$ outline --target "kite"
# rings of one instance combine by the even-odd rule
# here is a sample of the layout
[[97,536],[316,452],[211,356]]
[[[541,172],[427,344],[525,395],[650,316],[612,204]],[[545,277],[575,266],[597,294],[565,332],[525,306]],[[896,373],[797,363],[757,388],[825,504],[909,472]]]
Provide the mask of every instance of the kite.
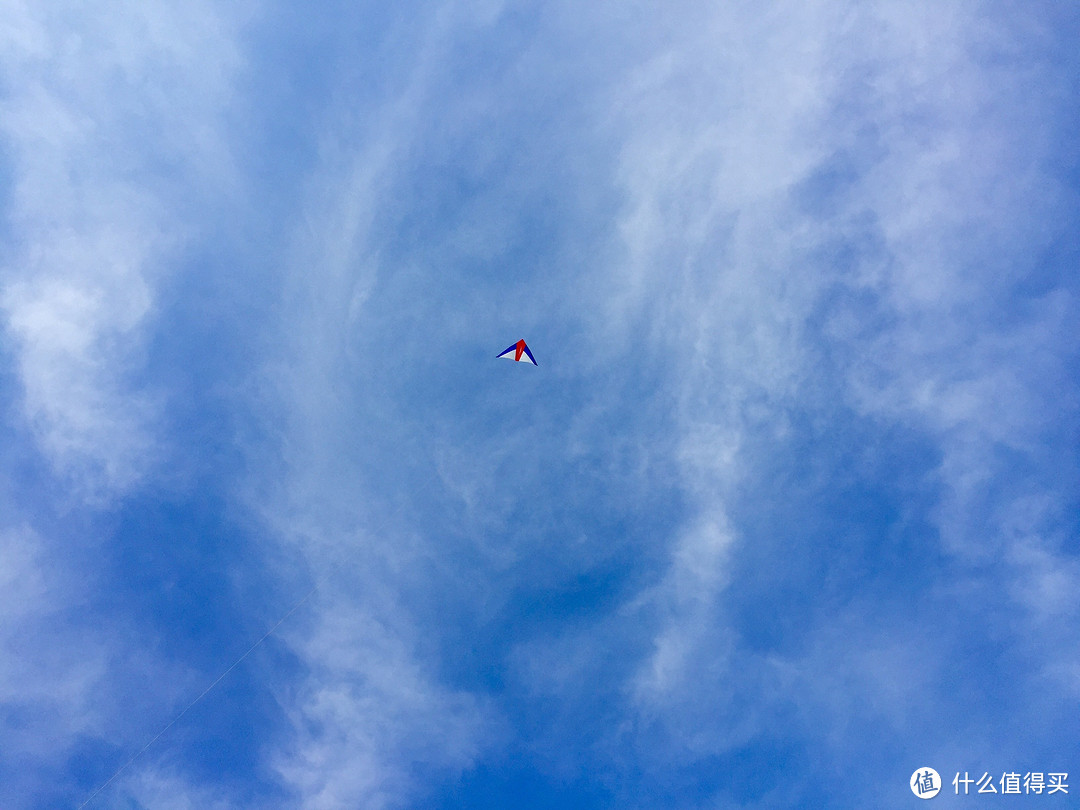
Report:
[[518,362],[526,360],[534,365],[538,365],[530,350],[523,339],[520,339],[497,356],[499,358],[506,358]]

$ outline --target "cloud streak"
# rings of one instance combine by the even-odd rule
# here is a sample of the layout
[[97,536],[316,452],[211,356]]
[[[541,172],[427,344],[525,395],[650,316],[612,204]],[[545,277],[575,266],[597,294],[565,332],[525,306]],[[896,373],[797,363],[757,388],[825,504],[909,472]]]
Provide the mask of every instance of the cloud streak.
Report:
[[[1071,144],[1068,65],[1055,10],[970,2],[949,7],[821,2],[664,8],[424,4],[402,13],[331,6],[326,20],[102,3],[67,20],[9,2],[3,63],[9,76],[2,128],[13,179],[5,209],[3,308],[15,435],[43,483],[27,477],[26,524],[0,546],[18,591],[0,615],[5,650],[27,632],[74,636],[79,603],[106,629],[85,639],[86,669],[42,646],[0,673],[5,709],[28,700],[57,716],[58,755],[37,749],[26,792],[58,770],[80,784],[144,732],[114,702],[145,674],[160,680],[139,699],[165,718],[317,581],[320,590],[202,708],[110,790],[149,806],[523,806],[737,807],[894,805],[914,765],[1022,760],[1048,771],[1075,730],[1016,718],[1060,714],[1076,694],[1075,625],[1076,383],[1075,182],[1059,169]],[[537,355],[538,369],[494,363],[494,352],[524,336]],[[82,603],[51,583],[96,554]],[[71,561],[48,575],[79,521],[90,527]],[[5,720],[0,747],[31,745]],[[35,678],[64,700],[50,704],[32,688]],[[49,494],[63,481],[77,496]]]
[[18,361],[26,419],[57,470],[95,496],[132,485],[160,451],[154,430],[162,408],[160,397],[140,384],[139,373],[145,361],[145,329],[155,310],[156,288],[191,229],[177,200],[177,181],[190,173],[220,180],[227,158],[213,122],[229,90],[227,76],[235,70],[236,54],[221,27],[223,21],[206,8],[192,8],[182,15],[157,7],[118,2],[40,12],[20,2],[5,3],[3,137],[13,179],[4,217],[11,239],[4,254],[5,274],[2,297],[7,341]]

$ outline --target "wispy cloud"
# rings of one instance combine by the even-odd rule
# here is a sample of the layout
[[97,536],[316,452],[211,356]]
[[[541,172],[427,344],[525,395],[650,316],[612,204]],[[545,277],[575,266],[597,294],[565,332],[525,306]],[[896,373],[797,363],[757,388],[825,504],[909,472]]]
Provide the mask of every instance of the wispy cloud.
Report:
[[439,777],[443,771],[456,772],[473,765],[484,745],[485,723],[481,706],[473,696],[441,687],[410,647],[408,631],[395,616],[393,625],[384,625],[378,617],[392,614],[353,603],[356,597],[349,591],[334,594],[320,612],[314,636],[297,644],[297,650],[312,669],[310,676],[295,695],[291,711],[297,740],[279,755],[277,766],[288,783],[295,786],[305,807],[330,808],[359,803],[372,807],[398,807],[417,800],[417,782]]
[[[259,634],[316,581],[320,589],[230,678],[236,692],[136,764],[110,789],[148,806],[452,806],[527,792],[539,804],[751,807],[896,803],[873,774],[933,758],[945,768],[989,756],[1048,756],[1073,733],[1058,721],[1024,725],[1019,712],[1055,712],[1076,698],[1076,643],[1075,474],[1077,285],[1068,272],[1077,188],[1059,170],[1073,141],[1063,43],[1048,5],[1020,13],[1004,4],[800,3],[650,8],[423,4],[401,13],[332,3],[324,18],[113,3],[51,11],[4,5],[2,125],[11,188],[4,202],[4,346],[18,407],[9,431],[54,472],[0,544],[13,599],[0,603],[0,643],[7,652],[28,635],[49,639],[0,665],[4,710],[31,705],[58,739],[52,754],[5,719],[0,734],[38,764],[15,793],[62,771],[70,785],[134,748],[230,662],[236,635]],[[493,353],[520,336],[531,341],[539,369],[493,363]],[[192,752],[215,733],[228,750],[215,772]],[[63,561],[64,534],[84,523],[95,533]],[[862,756],[869,769],[832,790],[829,779]],[[179,488],[166,472],[180,460],[199,469]],[[233,711],[266,733],[221,730]],[[82,592],[66,578],[90,556]],[[146,717],[118,705],[135,693]],[[184,307],[228,324],[207,327]],[[47,493],[60,480],[76,497]]]
[[45,767],[56,776],[76,737],[97,727],[93,697],[107,668],[105,657],[92,641],[92,635],[79,617],[79,610],[86,597],[87,583],[57,559],[32,529],[6,527],[0,531],[0,584],[3,594],[0,604],[0,705],[4,710],[3,737],[6,756],[32,766],[28,768],[6,768],[0,795],[5,805],[14,808],[33,807],[34,794],[40,787],[40,768]]
[[[780,487],[761,487],[758,471],[784,454],[801,453],[795,419],[819,431],[847,409],[932,444],[941,460],[936,475],[938,506],[930,515],[953,573],[980,583],[1001,605],[1009,590],[1071,612],[1059,594],[1073,567],[1061,533],[1071,531],[1060,505],[1074,501],[1063,481],[1077,458],[1047,455],[1048,441],[1064,441],[1076,419],[1076,387],[1067,368],[1077,348],[1064,323],[1075,316],[1075,292],[1063,276],[1047,277],[1041,257],[1063,234],[1062,201],[1073,196],[1052,172],[1061,78],[1040,62],[1048,29],[966,5],[944,14],[883,4],[856,11],[821,4],[770,17],[729,9],[667,36],[672,41],[626,81],[617,108],[627,134],[620,154],[627,204],[620,226],[630,270],[612,270],[612,325],[642,329],[677,358],[683,469],[702,512],[747,514],[770,507],[757,499],[786,496]],[[705,591],[686,582],[687,544],[676,541],[660,589],[670,594],[661,606],[691,599],[709,607],[667,615],[634,684],[655,687],[694,660],[691,683],[724,682],[766,707],[768,677],[754,687],[725,669],[733,642],[729,576],[707,576],[714,563],[691,565]],[[883,706],[901,724],[929,694],[946,699],[933,664],[949,654],[947,646],[923,652],[922,641],[907,629],[888,637],[866,628],[867,638],[844,637],[844,649],[864,651],[828,664],[844,682],[822,689],[836,703],[820,710],[855,718],[864,703]],[[744,519],[731,519],[719,567],[747,577],[770,576],[757,565],[788,567],[782,544],[771,545],[776,557],[748,554],[747,546],[761,542]],[[712,753],[736,746],[698,710],[689,721],[707,732]],[[1033,624],[1015,626],[1009,644],[1026,649]],[[979,566],[1002,555],[1027,562],[1016,569]],[[841,471],[825,467],[817,491],[823,496]],[[700,739],[674,711],[680,740]],[[1014,529],[1017,508],[1039,529]],[[754,670],[752,651],[741,646],[741,667]],[[844,541],[822,536],[825,558]],[[782,526],[789,543],[800,543],[798,526]],[[1060,660],[1060,651],[1047,643],[1044,665]],[[836,743],[851,746],[861,737],[840,732]],[[861,705],[841,705],[854,688]],[[794,547],[799,561],[812,552]]]
[[206,7],[190,7],[182,14],[159,7],[120,2],[41,9],[15,1],[5,4],[3,138],[12,181],[4,212],[8,240],[2,297],[6,338],[18,360],[26,419],[57,469],[93,495],[127,487],[154,462],[160,397],[140,384],[138,375],[145,360],[145,327],[155,308],[155,286],[176,262],[176,252],[191,229],[178,183],[190,184],[192,174],[217,183],[226,178],[227,161],[217,122],[238,60],[223,19]]
[[123,497],[166,467],[170,449],[163,421],[170,391],[148,385],[149,337],[160,309],[160,281],[177,273],[184,245],[200,227],[191,216],[198,201],[230,189],[230,159],[220,124],[238,65],[231,21],[201,3],[177,13],[162,6],[120,2],[39,6],[19,1],[0,5],[0,66],[4,75],[0,115],[0,144],[4,165],[0,301],[6,378],[16,389],[6,392],[5,475],[4,578],[11,577],[0,614],[0,642],[3,648],[3,748],[11,757],[4,769],[3,803],[9,808],[37,807],[86,799],[87,785],[147,733],[138,709],[152,703],[149,718],[180,700],[173,670],[160,652],[139,645],[148,635],[140,617],[115,615],[113,608],[125,600],[102,592],[115,581],[109,564],[118,559],[112,515]]

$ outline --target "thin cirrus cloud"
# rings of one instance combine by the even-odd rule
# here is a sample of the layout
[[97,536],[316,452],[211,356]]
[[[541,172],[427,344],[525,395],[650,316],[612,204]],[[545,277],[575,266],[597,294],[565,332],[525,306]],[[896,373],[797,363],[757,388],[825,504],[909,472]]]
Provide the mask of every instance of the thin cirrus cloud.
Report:
[[4,131],[9,178],[3,305],[6,331],[21,376],[24,416],[57,471],[88,487],[123,488],[135,481],[156,454],[154,433],[161,403],[139,384],[147,322],[156,307],[155,290],[191,225],[184,221],[187,195],[176,186],[208,173],[222,181],[222,147],[206,134],[229,91],[226,76],[235,70],[236,55],[208,9],[191,9],[184,14],[119,2],[37,11],[20,2],[6,7]]
[[[4,77],[0,117],[4,171],[2,277],[5,439],[1,518],[7,585],[4,592],[3,655],[5,663],[2,801],[8,807],[37,807],[81,801],[89,794],[81,764],[86,740],[99,740],[96,756],[123,746],[150,683],[167,684],[170,667],[151,647],[137,618],[115,612],[122,602],[109,571],[117,503],[168,464],[162,421],[170,392],[146,386],[145,368],[152,362],[148,333],[159,307],[159,287],[195,226],[187,216],[199,190],[182,187],[202,175],[226,181],[221,144],[207,134],[227,89],[235,58],[208,8],[192,8],[189,15],[125,2],[44,7],[12,1],[4,4],[0,51]],[[155,709],[177,701],[167,685],[150,697]],[[186,673],[170,672],[188,687]],[[90,767],[91,779],[104,769]]]
[[[416,6],[409,14],[339,7],[298,19],[287,9],[176,13],[106,3],[63,21],[11,3],[4,59],[17,81],[5,99],[4,134],[11,185],[5,204],[4,358],[11,434],[36,473],[5,490],[20,516],[3,549],[35,598],[4,614],[6,649],[29,628],[51,628],[31,656],[38,682],[61,684],[53,751],[35,748],[5,719],[2,741],[31,757],[10,803],[29,808],[46,777],[80,803],[316,583],[321,585],[288,622],[96,799],[152,806],[536,806],[720,807],[897,805],[913,767],[1068,770],[1064,709],[1076,695],[1075,602],[1076,340],[1076,283],[1070,280],[1076,187],[1069,174],[1069,55],[1057,9],[969,3],[949,7],[824,3],[702,9]],[[505,368],[487,361],[519,336],[530,340],[539,368]],[[72,606],[61,541],[95,564]],[[86,667],[48,651],[92,616],[101,629],[80,639]],[[5,707],[32,693],[26,676],[5,670]],[[140,719],[123,713],[116,697],[139,691]]]
[[[882,456],[890,429],[927,458],[897,483],[935,485],[935,501],[919,518],[940,535],[941,546],[906,545],[911,567],[927,566],[927,582],[915,596],[936,607],[947,641],[921,639],[911,628],[928,619],[923,609],[892,606],[891,620],[875,629],[848,611],[868,611],[857,591],[826,596],[841,603],[806,628],[813,663],[814,636],[856,621],[847,650],[863,650],[840,668],[850,677],[830,690],[827,717],[858,716],[876,704],[897,728],[928,702],[947,716],[951,694],[940,686],[978,616],[958,601],[967,590],[1009,616],[1019,607],[1006,595],[1040,573],[1012,562],[1031,543],[1049,555],[1062,578],[1070,571],[1067,470],[1076,468],[1075,455],[1046,452],[1051,435],[1062,441],[1075,423],[1076,388],[1067,366],[1076,351],[1063,317],[1075,307],[1075,292],[1045,264],[1064,238],[1063,204],[1076,196],[1053,171],[1055,140],[1063,131],[1059,74],[1032,74],[1029,59],[1040,63],[1049,32],[1027,19],[1018,28],[1031,39],[1012,39],[998,21],[957,14],[893,18],[894,7],[832,19],[827,29],[845,32],[833,48],[785,50],[763,64],[818,88],[817,105],[781,104],[775,121],[768,105],[717,104],[717,116],[750,117],[733,125],[748,129],[766,115],[771,136],[753,145],[758,156],[775,144],[789,161],[801,153],[782,148],[784,133],[814,132],[813,148],[783,181],[752,186],[762,195],[742,204],[738,174],[746,169],[706,135],[710,126],[728,132],[694,108],[691,122],[657,121],[649,145],[636,148],[627,175],[636,192],[626,232],[662,235],[629,243],[647,265],[659,254],[686,279],[686,299],[662,298],[647,311],[654,319],[674,299],[669,331],[680,340],[708,337],[712,356],[687,355],[689,474],[713,480],[705,489],[714,505],[734,486],[746,533],[751,535],[754,496],[789,500],[794,493],[772,486],[738,484],[762,462],[753,452],[822,453],[820,442],[806,448],[793,421],[849,409],[847,430],[818,426],[842,448],[848,435],[876,442]],[[769,545],[778,558],[743,551],[731,565],[740,574],[791,587],[760,565],[805,565],[826,579],[843,581],[850,554],[843,537],[854,529],[840,522],[810,550]],[[1032,667],[1029,695],[1010,695],[1023,704],[1038,692],[1046,671],[1061,671],[1062,651],[1022,623],[998,660],[952,664],[955,680],[999,679],[1020,658]],[[686,617],[661,632],[646,673],[663,671],[674,650],[686,661],[686,641],[700,635],[698,617]],[[666,95],[708,96],[694,84],[726,73],[720,70],[672,74],[673,57],[656,63]],[[861,575],[897,574],[888,545],[862,550]],[[844,483],[843,470],[824,467],[820,484],[783,478],[824,498]],[[825,672],[815,666],[809,688],[793,688],[803,711],[821,695]],[[709,682],[721,660],[710,637],[698,675]],[[702,205],[676,207],[672,189],[701,188]],[[812,499],[794,520],[814,523],[824,515]],[[702,255],[691,248],[718,233],[729,238]],[[769,523],[789,541],[814,531]],[[802,669],[799,655],[774,657],[766,664]],[[699,740],[692,732],[710,721],[693,718],[676,739]],[[768,99],[788,85],[763,80],[758,92]],[[855,736],[840,735],[839,758],[848,761]],[[991,720],[980,741],[1011,734]],[[788,459],[774,473],[821,465]],[[977,57],[997,47],[1009,57],[987,64]],[[982,571],[971,560],[1002,559],[1010,561]],[[754,588],[740,585],[728,590],[736,601]],[[894,664],[864,668],[868,655]],[[668,158],[652,165],[641,158],[648,153]],[[849,705],[841,697],[854,691],[863,700]],[[1055,602],[1065,620],[1076,608]],[[1038,736],[1025,728],[1021,750]],[[690,218],[710,216],[712,229]],[[764,161],[773,172],[784,161]]]

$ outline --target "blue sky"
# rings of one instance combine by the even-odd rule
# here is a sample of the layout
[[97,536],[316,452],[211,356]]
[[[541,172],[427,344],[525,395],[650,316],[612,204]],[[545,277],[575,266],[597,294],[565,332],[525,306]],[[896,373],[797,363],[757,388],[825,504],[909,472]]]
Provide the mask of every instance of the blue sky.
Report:
[[[102,808],[730,808],[918,806],[907,780],[922,765],[946,777],[937,805],[976,806],[983,797],[951,795],[953,773],[1069,772],[1070,795],[997,797],[1000,803],[1066,807],[1080,791],[1080,273],[1080,13],[1057,3],[559,3],[155,3],[1,1],[0,20],[0,806],[14,810],[82,806]],[[194,707],[191,702],[318,584],[312,596]],[[541,365],[510,365],[494,355],[523,336]],[[117,776],[117,771],[190,705],[189,710]]]

